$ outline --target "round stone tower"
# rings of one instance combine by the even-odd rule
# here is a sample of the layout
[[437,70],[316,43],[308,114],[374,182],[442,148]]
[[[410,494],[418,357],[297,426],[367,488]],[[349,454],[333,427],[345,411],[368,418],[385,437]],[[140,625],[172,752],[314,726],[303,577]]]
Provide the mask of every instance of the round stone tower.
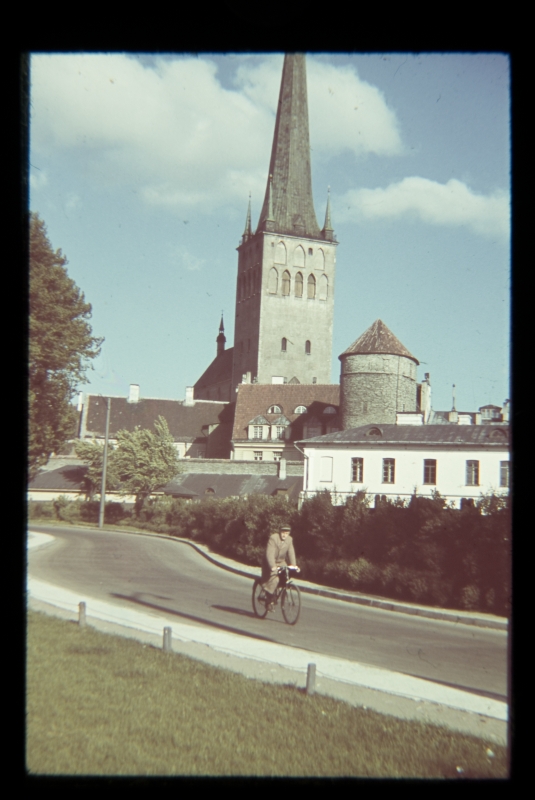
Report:
[[417,392],[416,369],[419,362],[401,343],[381,320],[377,320],[343,353],[339,356],[341,362],[340,395],[342,426],[344,430],[372,423],[396,424],[396,412],[417,412]]

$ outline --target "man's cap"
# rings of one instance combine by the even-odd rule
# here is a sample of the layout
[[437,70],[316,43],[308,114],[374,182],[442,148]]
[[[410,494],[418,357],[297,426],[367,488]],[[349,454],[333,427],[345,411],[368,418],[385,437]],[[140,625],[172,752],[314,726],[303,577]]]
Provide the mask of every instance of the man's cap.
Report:
[[291,526],[286,524],[287,525],[282,525],[280,528],[281,531],[286,531],[284,530],[291,531]]

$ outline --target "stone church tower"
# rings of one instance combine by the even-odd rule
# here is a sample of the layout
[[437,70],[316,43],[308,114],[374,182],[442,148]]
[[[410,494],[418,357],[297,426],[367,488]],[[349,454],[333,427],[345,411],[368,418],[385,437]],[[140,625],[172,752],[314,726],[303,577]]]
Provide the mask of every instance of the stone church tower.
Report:
[[341,363],[340,398],[342,425],[344,430],[372,423],[396,424],[396,412],[416,412],[418,408],[418,389],[416,369],[419,362],[405,347],[381,320],[376,320],[346,351],[339,356]]
[[301,54],[285,55],[270,164],[265,196],[256,232],[252,232],[250,200],[244,234],[239,248],[233,357],[232,392],[244,380],[265,384],[290,382],[308,384],[329,384],[331,371],[336,241],[331,223],[329,198],[323,230],[318,226],[313,203],[311,175],[305,56]]

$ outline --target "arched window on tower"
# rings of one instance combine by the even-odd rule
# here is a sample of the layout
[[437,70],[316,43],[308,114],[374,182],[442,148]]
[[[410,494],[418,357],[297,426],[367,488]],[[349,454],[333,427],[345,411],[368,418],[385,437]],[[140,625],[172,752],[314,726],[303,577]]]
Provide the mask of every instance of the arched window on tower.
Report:
[[287,264],[287,255],[286,248],[283,242],[279,242],[276,247],[275,254],[275,262],[281,264]]
[[294,266],[299,267],[305,267],[305,253],[303,248],[300,244],[295,248],[293,262]]
[[306,340],[305,345],[305,354],[310,355],[311,353],[311,344],[310,340]]
[[328,279],[326,275],[322,274],[319,279],[318,296],[320,300],[326,300],[328,296]]
[[314,265],[316,269],[320,269],[325,270],[325,255],[323,249],[319,248],[315,254],[315,263]]
[[295,277],[295,297],[303,297],[303,276],[301,272],[298,272]]
[[282,277],[282,296],[286,296],[290,295],[290,273],[286,270],[285,270]]
[[316,294],[316,281],[314,275],[310,274],[308,278],[307,285],[307,295],[308,299],[314,299]]
[[277,294],[278,286],[278,274],[276,269],[272,268],[270,271],[269,276],[268,289],[269,293],[273,294]]
[[281,352],[286,352],[287,350],[287,340],[284,336],[281,341]]

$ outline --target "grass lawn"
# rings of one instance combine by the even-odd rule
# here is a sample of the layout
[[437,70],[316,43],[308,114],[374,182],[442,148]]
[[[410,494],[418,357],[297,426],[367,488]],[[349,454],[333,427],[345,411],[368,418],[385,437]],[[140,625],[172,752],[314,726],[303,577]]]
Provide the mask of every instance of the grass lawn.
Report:
[[26,764],[30,775],[165,775],[434,777],[507,778],[506,749],[499,745],[418,722],[406,722],[317,695],[309,697],[296,688],[263,684],[138,642],[106,634],[30,611],[28,615],[27,656],[27,709]]

